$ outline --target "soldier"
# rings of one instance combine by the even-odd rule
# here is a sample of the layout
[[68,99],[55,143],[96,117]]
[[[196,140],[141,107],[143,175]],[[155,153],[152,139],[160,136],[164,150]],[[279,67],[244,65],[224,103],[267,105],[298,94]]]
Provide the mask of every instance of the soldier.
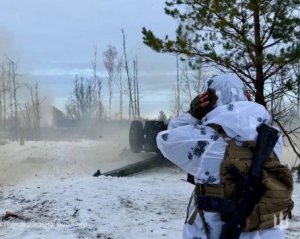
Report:
[[[257,136],[257,127],[264,123],[269,123],[271,119],[270,115],[262,105],[252,102],[241,80],[235,75],[226,74],[214,77],[207,81],[205,93],[195,98],[191,103],[189,112],[174,119],[168,124],[168,130],[160,132],[157,137],[157,145],[163,155],[193,177],[196,185],[188,207],[186,220],[183,229],[183,239],[220,239],[223,224],[233,214],[229,211],[231,204],[225,203],[234,201],[240,183],[227,170],[228,163],[234,164],[243,175],[247,174],[251,165],[251,158],[253,154],[253,149]],[[282,138],[280,137],[275,146],[273,152],[264,167],[263,185],[264,189],[259,201],[255,205],[251,213],[247,218],[240,239],[266,239],[273,238],[279,239],[284,238],[284,229],[275,226],[279,223],[278,218],[285,219],[293,207],[291,199],[292,187],[292,180],[289,169],[280,164],[282,153]],[[216,209],[213,205],[212,198],[218,202],[222,207]],[[202,198],[201,203],[196,199]]]

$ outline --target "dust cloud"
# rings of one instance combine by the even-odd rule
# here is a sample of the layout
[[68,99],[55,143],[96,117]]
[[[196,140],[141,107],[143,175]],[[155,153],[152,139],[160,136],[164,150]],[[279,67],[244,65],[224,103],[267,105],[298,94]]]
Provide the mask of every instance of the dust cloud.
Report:
[[11,141],[7,140],[0,142],[0,184],[5,185],[13,185],[42,180],[62,180],[87,176],[92,176],[98,168],[102,173],[139,161],[145,155],[141,154],[132,154],[129,149],[128,134],[130,121],[99,121],[89,125],[85,123],[78,126],[73,126],[57,128],[53,127],[43,128],[42,127],[39,140],[26,139],[26,134],[24,146],[17,141]]
[[[39,102],[39,116],[35,117],[34,109],[32,105],[36,104],[34,91],[36,83],[31,80],[30,72],[24,72],[22,68],[22,62],[18,58],[13,45],[14,44],[13,35],[7,30],[0,26],[0,62],[6,62],[9,58],[17,62],[18,67],[17,71],[18,95],[18,123],[16,124],[14,120],[14,114],[9,104],[9,93],[6,94],[6,115],[0,118],[0,185],[8,185],[25,184],[31,181],[46,180],[64,180],[68,178],[76,178],[86,176],[92,176],[98,168],[102,173],[140,160],[140,156],[131,154],[129,148],[129,142],[128,137],[130,121],[106,120],[89,120],[73,121],[67,118],[65,113],[56,108],[52,105],[53,101],[53,97],[47,88],[40,81],[38,86]],[[39,123],[35,122],[37,119]]]

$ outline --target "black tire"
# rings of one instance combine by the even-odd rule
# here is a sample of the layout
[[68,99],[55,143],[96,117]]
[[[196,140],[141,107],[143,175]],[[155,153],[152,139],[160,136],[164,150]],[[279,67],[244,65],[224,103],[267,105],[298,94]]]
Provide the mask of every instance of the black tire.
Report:
[[149,120],[151,121],[147,121],[146,120],[144,129],[145,133],[145,137],[144,150],[146,152],[155,152],[159,154],[161,153],[157,147],[156,137],[158,133],[166,129],[167,126],[165,125],[163,121]]
[[157,130],[163,122],[162,121],[152,120],[147,120],[146,122],[145,120],[145,125],[144,130],[146,135],[149,134],[150,134],[157,131]]
[[142,151],[144,143],[144,131],[143,126],[141,122],[137,120],[131,122],[129,133],[129,142],[130,148],[133,153],[138,153]]

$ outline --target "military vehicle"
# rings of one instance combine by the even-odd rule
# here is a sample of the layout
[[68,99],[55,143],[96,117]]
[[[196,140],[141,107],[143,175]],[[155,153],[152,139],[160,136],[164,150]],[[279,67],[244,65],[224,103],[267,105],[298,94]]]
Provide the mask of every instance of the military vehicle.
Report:
[[156,142],[156,137],[159,132],[167,129],[167,125],[165,122],[157,120],[149,120],[145,121],[144,126],[142,122],[138,120],[133,120],[130,126],[129,135],[129,140],[130,150],[134,153],[139,153],[143,151],[146,152],[154,152],[159,153]]
[[119,168],[113,170],[102,174],[99,169],[95,172],[93,176],[99,176],[101,175],[122,177],[131,175],[139,172],[158,167],[167,166],[173,165],[169,161],[164,159],[157,147],[156,141],[156,137],[159,132],[167,129],[167,124],[162,121],[156,120],[148,120],[144,122],[137,120],[131,122],[129,133],[129,139],[130,151],[133,153],[144,153],[143,157],[144,159],[138,162]]

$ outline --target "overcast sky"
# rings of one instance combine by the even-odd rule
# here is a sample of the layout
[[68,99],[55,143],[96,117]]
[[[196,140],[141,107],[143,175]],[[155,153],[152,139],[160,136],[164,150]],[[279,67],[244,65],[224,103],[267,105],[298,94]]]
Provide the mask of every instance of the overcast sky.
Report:
[[[19,70],[24,76],[40,83],[42,91],[53,104],[62,109],[66,100],[70,96],[72,89],[72,82],[76,73],[88,76],[94,47],[97,46],[100,52],[98,62],[99,75],[105,75],[104,71],[102,54],[109,44],[116,46],[120,54],[122,50],[122,42],[121,27],[125,30],[127,38],[128,54],[131,60],[137,54],[139,67],[139,76],[142,97],[141,101],[142,107],[142,116],[157,115],[161,109],[169,114],[172,89],[176,81],[176,61],[174,56],[156,53],[143,44],[141,31],[143,26],[153,30],[158,36],[173,35],[177,24],[173,19],[164,14],[164,0],[30,0],[0,0],[0,54],[9,56],[19,61]],[[105,95],[107,100],[108,91],[106,90]],[[117,101],[117,94],[113,97]]]

